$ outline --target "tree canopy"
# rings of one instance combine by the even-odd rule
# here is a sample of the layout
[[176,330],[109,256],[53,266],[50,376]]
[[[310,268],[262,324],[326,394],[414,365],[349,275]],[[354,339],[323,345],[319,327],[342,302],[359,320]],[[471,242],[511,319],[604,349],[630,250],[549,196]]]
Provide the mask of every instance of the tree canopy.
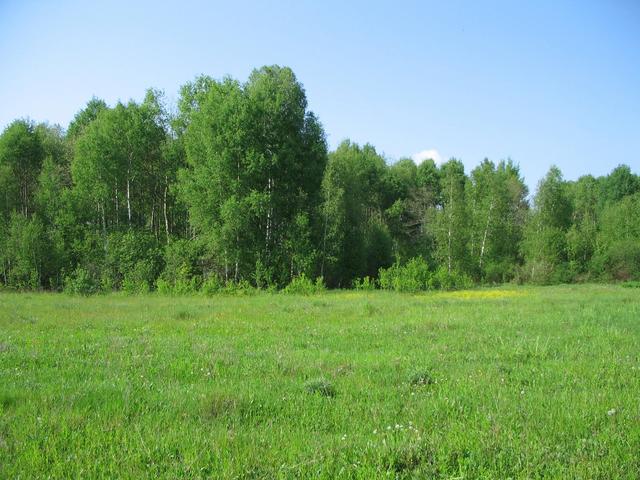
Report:
[[331,287],[447,288],[474,283],[606,281],[640,279],[640,177],[627,165],[618,165],[609,175],[566,181],[558,168],[552,166],[531,197],[515,161],[485,159],[468,172],[458,158],[437,165],[432,159],[417,164],[407,157],[392,163],[369,144],[359,145],[346,139],[329,153],[324,128],[308,104],[305,89],[290,68],[273,65],[254,70],[245,82],[201,76],[181,87],[175,110],[168,108],[162,92],[149,88],[142,101],[119,102],[112,106],[94,96],[65,128],[25,119],[14,120],[0,135],[0,285],[12,289],[59,289],[88,292],[122,289],[133,291],[215,291],[234,286],[271,288],[314,279]]

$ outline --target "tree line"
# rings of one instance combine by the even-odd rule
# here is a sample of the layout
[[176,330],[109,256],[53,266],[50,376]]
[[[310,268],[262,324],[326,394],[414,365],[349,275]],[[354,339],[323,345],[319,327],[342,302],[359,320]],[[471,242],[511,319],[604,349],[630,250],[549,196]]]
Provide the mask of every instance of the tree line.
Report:
[[68,290],[88,293],[109,290],[215,291],[226,288],[280,288],[305,281],[335,287],[412,289],[451,288],[480,283],[614,281],[640,278],[640,177],[622,164],[603,177],[584,176],[575,181],[566,181],[554,166],[539,183],[532,201],[517,164],[510,160],[484,161],[468,173],[457,158],[438,165],[432,159],[417,164],[406,158],[390,164],[370,144],[360,145],[347,140],[329,153],[324,128],[308,106],[304,88],[289,68],[270,66],[254,70],[246,82],[202,76],[182,86],[175,111],[169,110],[161,92],[149,89],[142,101],[110,105],[93,97],[65,129],[21,118],[11,123],[0,136],[0,284],[7,288]]

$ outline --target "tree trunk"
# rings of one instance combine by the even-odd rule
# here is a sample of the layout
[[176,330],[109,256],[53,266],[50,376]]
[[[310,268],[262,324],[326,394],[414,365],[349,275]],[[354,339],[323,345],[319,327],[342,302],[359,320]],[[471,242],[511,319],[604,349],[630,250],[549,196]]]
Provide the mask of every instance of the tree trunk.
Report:
[[225,278],[225,283],[229,282],[228,281],[228,258],[228,253],[226,249],[224,251],[224,260]]
[[321,264],[321,277],[324,277],[324,270],[326,255],[326,241],[327,237],[328,219],[326,213],[325,216],[324,222],[323,241],[323,246],[322,250],[323,252]]
[[127,172],[127,189],[126,193],[127,201],[128,222],[129,226],[131,226],[131,219],[132,215],[131,212],[130,191],[130,186],[129,169]]
[[475,253],[476,235],[476,227],[475,223],[476,215],[476,207],[477,201],[474,194],[471,210],[471,232],[470,239],[471,237],[470,253],[472,259]]
[[152,205],[151,212],[151,216],[150,227],[151,231],[155,234],[156,232],[154,227],[155,219],[155,201]]
[[491,201],[489,209],[488,214],[482,241],[480,255],[479,265],[482,270],[483,262],[483,258],[485,249],[486,241],[490,223],[491,217],[491,213],[495,202]]
[[118,183],[116,179],[115,190],[115,198],[116,218],[116,225],[119,225],[119,200]]
[[453,212],[453,179],[450,182],[450,199],[449,206],[450,214],[449,212],[448,231],[448,272],[451,273],[452,263],[452,234]]
[[164,218],[165,228],[166,238],[167,244],[169,241],[169,224],[167,210],[167,197],[168,183],[168,179],[166,179],[167,183],[165,185],[163,199],[163,208]]
[[103,234],[106,238],[106,220],[104,204],[102,202],[99,207],[100,210],[101,208],[102,218]]
[[272,184],[272,180],[270,175],[268,181],[268,200],[269,204],[267,210],[266,232],[265,245],[266,250],[268,255],[271,236],[271,232],[272,210],[271,206]]

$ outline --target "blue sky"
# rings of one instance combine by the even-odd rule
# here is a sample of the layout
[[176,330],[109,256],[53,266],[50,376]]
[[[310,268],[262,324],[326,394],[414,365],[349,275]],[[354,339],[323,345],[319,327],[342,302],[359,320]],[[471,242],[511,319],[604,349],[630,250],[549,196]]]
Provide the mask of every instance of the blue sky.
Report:
[[455,155],[471,169],[485,157],[495,160],[510,157],[519,164],[528,184],[533,188],[552,163],[558,165],[569,180],[587,173],[603,175],[622,162],[640,172],[640,3],[636,0],[565,1],[369,2],[317,1],[259,2],[245,1],[207,2],[182,1],[171,5],[153,1],[111,1],[107,2],[0,0],[0,129],[19,116],[65,125],[94,94],[112,104],[119,99],[141,99],[147,86],[163,89],[174,102],[180,85],[202,73],[218,78],[228,74],[244,81],[252,69],[266,64],[290,65],[306,89],[310,107],[321,117],[332,149],[345,137],[361,143],[370,142],[391,161],[433,150],[444,160]]

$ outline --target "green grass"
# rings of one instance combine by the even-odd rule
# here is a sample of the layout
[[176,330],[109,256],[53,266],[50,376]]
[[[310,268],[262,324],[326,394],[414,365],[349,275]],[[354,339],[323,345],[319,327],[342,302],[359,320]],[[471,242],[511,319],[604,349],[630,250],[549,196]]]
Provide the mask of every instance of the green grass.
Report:
[[85,298],[51,294],[0,294],[0,478],[588,478],[636,478],[640,477],[640,296],[637,290],[612,286],[566,286],[409,295],[380,292],[332,292],[311,296],[264,294],[244,297],[182,298],[113,295]]

